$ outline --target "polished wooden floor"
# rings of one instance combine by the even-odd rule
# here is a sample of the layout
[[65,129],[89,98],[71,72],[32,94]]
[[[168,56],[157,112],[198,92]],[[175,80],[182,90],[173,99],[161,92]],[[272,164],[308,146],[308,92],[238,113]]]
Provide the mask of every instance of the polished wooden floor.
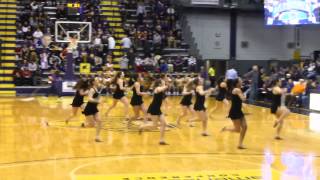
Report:
[[[231,125],[230,120],[226,119],[226,108],[211,99],[208,103],[209,109],[216,108],[209,119],[209,131],[211,136],[207,137],[200,136],[201,130],[201,122],[196,122],[194,127],[188,127],[185,120],[180,128],[168,128],[166,139],[170,146],[158,146],[159,132],[145,132],[139,136],[137,125],[133,125],[131,129],[127,129],[124,119],[122,105],[118,106],[111,114],[109,118],[101,117],[104,121],[104,129],[102,135],[104,143],[95,143],[93,139],[96,131],[92,129],[79,128],[84,118],[80,113],[77,118],[68,125],[65,125],[64,120],[71,112],[70,104],[72,99],[68,97],[60,99],[55,98],[36,97],[38,98],[0,98],[0,180],[22,180],[99,179],[119,179],[120,176],[145,175],[151,173],[163,175],[173,173],[181,174],[207,172],[216,172],[220,171],[226,174],[236,171],[250,174],[250,170],[261,171],[261,179],[303,179],[314,180],[320,178],[320,132],[316,130],[320,125],[320,119],[316,122],[303,115],[291,114],[286,121],[283,133],[284,140],[276,142],[273,138],[275,131],[272,127],[273,117],[269,114],[269,109],[247,105],[244,109],[248,113],[247,118],[249,128],[245,141],[246,150],[237,150],[238,134],[220,133],[220,129],[226,125]],[[167,120],[173,123],[180,112],[179,97],[170,97]],[[111,102],[111,98],[106,98],[100,108],[103,113]],[[46,127],[44,121],[49,121],[50,126]],[[120,175],[112,178],[108,175]],[[269,171],[273,176],[267,175]]]

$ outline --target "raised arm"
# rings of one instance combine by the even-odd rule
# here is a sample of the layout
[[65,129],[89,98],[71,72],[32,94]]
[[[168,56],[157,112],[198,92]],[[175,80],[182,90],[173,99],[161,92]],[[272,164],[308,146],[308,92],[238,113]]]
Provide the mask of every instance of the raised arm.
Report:
[[196,89],[196,90],[199,94],[203,96],[206,95],[210,94],[211,93],[215,90],[215,88],[211,88],[205,91],[203,88],[203,86],[198,86]]
[[168,88],[169,87],[165,85],[165,86],[158,87],[155,89],[155,93],[158,93],[166,91]]

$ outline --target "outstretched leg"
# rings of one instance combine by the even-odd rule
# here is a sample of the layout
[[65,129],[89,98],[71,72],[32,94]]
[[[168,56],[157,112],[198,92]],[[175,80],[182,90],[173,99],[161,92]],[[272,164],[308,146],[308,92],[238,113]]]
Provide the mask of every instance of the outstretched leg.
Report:
[[111,106],[110,106],[105,114],[107,117],[108,117],[111,110],[115,108],[118,102],[118,100],[114,99],[113,98],[113,102]]
[[204,111],[200,111],[199,113],[198,111],[201,120],[202,122],[202,134],[200,135],[204,136],[208,136],[209,135],[207,131],[208,119],[207,113]]
[[165,131],[167,124],[163,115],[160,115],[160,117],[158,117],[160,122],[160,139],[159,144],[162,145],[166,145],[165,138],[164,140],[165,132]]
[[180,123],[181,119],[185,117],[186,115],[187,117],[187,113],[188,109],[186,107],[182,106],[182,112],[177,119],[176,124],[177,122],[177,126],[180,126]]
[[95,141],[98,142],[102,142],[100,135],[100,134],[102,127],[102,122],[100,118],[99,113],[97,113],[94,115],[94,119],[96,124],[96,136]]
[[72,115],[70,115],[67,119],[66,117],[65,123],[68,124],[71,119],[75,117],[76,117],[79,107],[72,107]]
[[241,129],[240,128],[241,124],[240,120],[232,120],[233,124],[233,127],[225,127],[221,130],[222,132],[227,131],[231,132],[240,133]]
[[128,121],[130,117],[129,114],[129,103],[127,98],[125,97],[123,97],[120,101],[123,103],[124,107],[124,108],[125,117]]
[[245,149],[243,145],[243,143],[247,130],[247,123],[245,117],[243,117],[240,121],[241,130],[240,131],[240,135],[238,149]]

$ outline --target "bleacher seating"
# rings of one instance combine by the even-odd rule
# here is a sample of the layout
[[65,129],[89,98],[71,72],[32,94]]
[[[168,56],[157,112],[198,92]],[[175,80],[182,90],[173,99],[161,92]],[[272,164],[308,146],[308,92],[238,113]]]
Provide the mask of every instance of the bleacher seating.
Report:
[[[24,66],[23,61],[24,60],[30,61],[30,53],[28,50],[28,58],[23,57],[24,48],[36,52],[33,59],[35,59],[39,67],[41,66],[41,59],[42,53],[46,54],[47,53],[37,46],[32,37],[29,37],[21,32],[25,21],[31,24],[31,33],[35,32],[36,28],[32,23],[37,23],[38,18],[25,19],[28,17],[38,15],[41,23],[41,18],[46,20],[41,25],[43,34],[50,33],[52,37],[54,34],[54,24],[57,19],[62,20],[67,20],[65,16],[61,15],[61,7],[66,6],[66,0],[58,1],[54,3],[50,1],[37,1],[40,8],[37,10],[32,10],[32,0],[20,0],[18,3],[17,10],[19,14],[16,33],[17,33],[16,46],[15,48],[17,53],[16,62],[16,69],[18,70]],[[128,7],[119,0],[100,0],[98,5],[94,7],[98,9],[98,13],[94,11],[94,17],[93,21],[99,20],[99,23],[95,22],[93,37],[94,37],[99,28],[104,30],[105,28],[104,34],[112,34],[116,42],[116,46],[112,53],[112,58],[113,68],[117,70],[120,68],[119,62],[125,54],[121,48],[121,40],[126,34],[126,25],[137,26],[138,18],[136,14],[136,7]],[[61,59],[60,64],[49,63],[49,68],[45,69],[39,69],[36,77],[29,81],[16,82],[17,85],[36,86],[47,85],[48,81],[48,77],[52,72],[53,69],[58,69],[63,74],[64,65]],[[169,47],[165,44],[160,53],[156,52],[151,52],[155,55],[161,55],[162,59],[168,59],[172,62],[178,57],[182,58],[189,56],[188,51],[188,46],[182,38],[177,47]],[[79,58],[75,59],[75,74],[79,75],[80,63],[84,61],[84,59],[81,54],[83,48],[84,48],[88,59],[92,52],[96,53],[96,49],[92,48],[92,44],[80,44],[78,50],[79,54]],[[145,58],[147,55],[144,47],[140,46],[134,47],[136,57]],[[153,28],[154,21],[151,16],[147,16],[144,21],[148,26]],[[152,13],[154,4],[146,4],[147,11]],[[104,65],[106,63],[107,55],[104,50],[101,56]],[[100,71],[104,68],[95,68],[94,62],[92,66],[92,71]],[[66,47],[67,45],[61,42],[57,47]],[[152,38],[147,41],[152,45]],[[49,62],[54,62],[56,61],[49,58]],[[187,66],[182,70],[187,71]],[[178,27],[176,31],[182,31]],[[88,3],[85,0],[84,3]],[[171,68],[174,66],[171,64]]]

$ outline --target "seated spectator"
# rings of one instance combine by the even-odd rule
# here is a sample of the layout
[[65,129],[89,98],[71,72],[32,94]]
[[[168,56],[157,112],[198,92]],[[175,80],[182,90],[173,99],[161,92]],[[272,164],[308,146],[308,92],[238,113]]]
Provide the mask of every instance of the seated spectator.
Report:
[[39,5],[37,1],[33,0],[30,4],[32,11],[36,11],[40,9],[39,8],[40,4]]
[[171,48],[177,48],[177,42],[174,36],[172,31],[170,31],[168,37],[167,36],[168,47]]
[[129,59],[128,59],[127,55],[125,55],[121,58],[120,63],[120,67],[121,71],[127,72],[128,68]]
[[96,71],[101,71],[102,69],[103,62],[101,57],[100,57],[96,55],[94,57],[94,66]]
[[159,70],[160,68],[160,73],[167,73],[168,71],[168,65],[164,60],[160,60],[160,66]]
[[136,42],[138,47],[145,47],[145,46],[147,39],[148,32],[145,30],[141,30],[139,29],[136,33],[136,40],[137,40]]
[[48,59],[49,57],[47,53],[46,52],[42,52],[40,55],[40,68],[43,73],[44,71],[49,69],[49,64]]
[[305,92],[306,88],[306,84],[304,79],[300,79],[299,82],[294,83],[294,85],[291,91],[290,95],[287,96],[287,102],[288,106],[294,106],[294,105],[299,107],[300,106],[302,105],[301,98],[302,96]]
[[113,70],[113,65],[112,60],[113,62],[112,57],[112,55],[107,55],[106,60],[106,70]]
[[58,3],[57,5],[56,18],[59,19],[66,17],[67,13],[66,6],[62,3]]
[[190,58],[187,58],[188,66],[188,71],[191,72],[196,72],[197,62],[196,58],[192,56],[188,57]]
[[299,82],[294,85],[291,91],[291,94],[295,96],[298,96],[304,93],[306,89],[306,84],[304,79],[300,79]]
[[139,72],[144,72],[142,60],[142,58],[138,57],[135,58],[135,63],[136,71]]
[[112,54],[113,50],[114,51],[116,44],[116,42],[113,36],[110,34],[108,37],[108,50],[109,52],[107,53]]
[[122,38],[121,43],[123,51],[123,52],[127,53],[132,46],[132,43],[130,38],[126,35]]
[[100,36],[98,35],[96,35],[93,39],[93,45],[96,47],[101,47],[102,45],[102,40]]
[[161,35],[157,32],[155,32],[153,36],[153,44],[155,51],[155,53],[160,54],[162,54],[158,52],[161,51],[162,47],[162,39]]
[[31,73],[32,85],[34,85],[32,86],[37,85],[38,73],[38,66],[35,61],[30,61],[28,64],[28,69]]
[[40,28],[38,27],[36,31],[33,33],[33,37],[35,40],[36,41],[42,40],[41,39],[44,35]]
[[31,32],[31,27],[28,22],[24,22],[23,26],[22,27],[23,36],[25,36],[22,38],[27,39],[27,36],[29,36]]
[[180,55],[178,56],[177,56],[174,62],[174,71],[178,72],[182,72],[183,71],[183,67],[184,61],[181,57]]
[[20,68],[16,67],[14,71],[13,72],[14,83],[16,86],[20,86],[23,85],[23,80]]
[[138,18],[138,22],[137,23],[138,25],[142,25],[143,23],[144,18],[146,14],[146,9],[143,1],[139,1],[141,2],[138,2],[137,7],[137,14],[136,14]]
[[129,60],[129,68],[130,70],[134,70],[135,68],[135,54],[133,48],[130,48],[128,54],[127,52],[127,56]]
[[21,64],[20,72],[22,80],[22,84],[25,85],[32,85],[32,74],[30,70],[28,68],[28,61],[26,60],[24,60],[22,66]]

